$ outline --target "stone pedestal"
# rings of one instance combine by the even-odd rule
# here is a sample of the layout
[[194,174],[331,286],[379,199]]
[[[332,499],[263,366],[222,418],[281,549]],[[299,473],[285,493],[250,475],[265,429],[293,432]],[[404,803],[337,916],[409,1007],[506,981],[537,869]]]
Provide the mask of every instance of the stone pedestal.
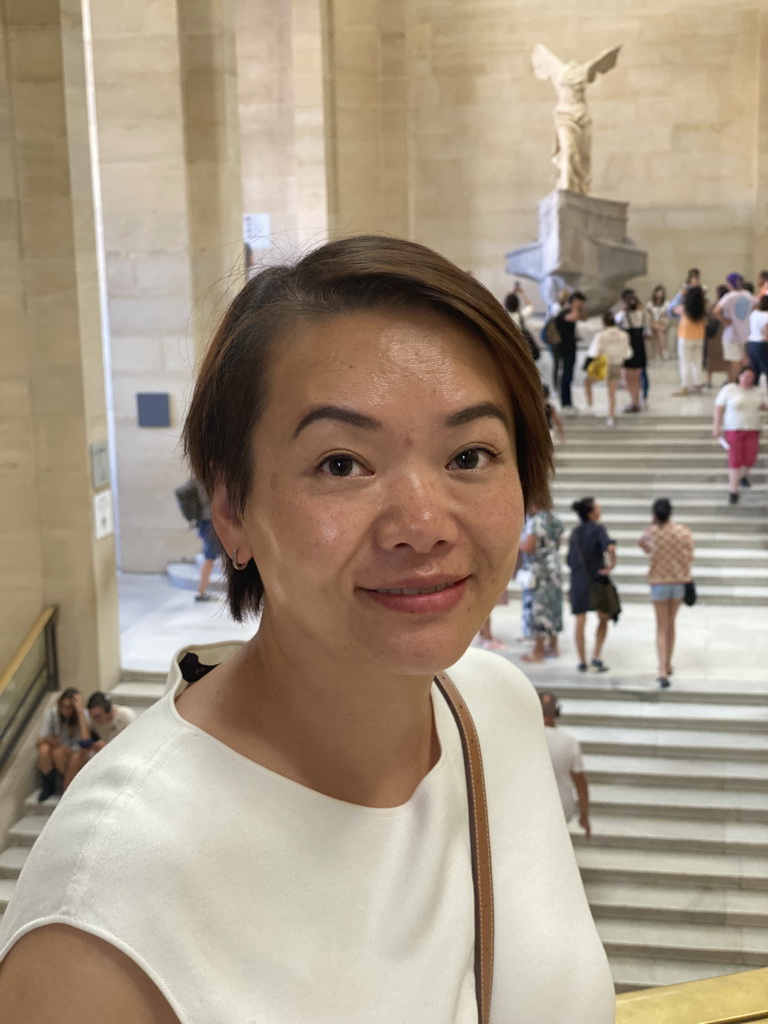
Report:
[[647,253],[636,247],[626,235],[628,204],[586,196],[563,190],[555,190],[539,202],[539,238],[537,242],[507,254],[507,272],[513,275],[536,280],[548,305],[555,301],[558,293],[563,288],[582,291],[587,297],[587,311],[591,314],[601,313],[614,303],[629,279],[646,274]]

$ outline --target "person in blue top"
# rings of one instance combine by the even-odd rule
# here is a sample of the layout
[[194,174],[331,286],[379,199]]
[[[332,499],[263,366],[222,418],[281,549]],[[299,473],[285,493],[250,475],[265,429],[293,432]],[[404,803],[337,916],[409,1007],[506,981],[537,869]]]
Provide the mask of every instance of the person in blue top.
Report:
[[580,523],[571,534],[568,557],[568,562],[571,572],[570,599],[572,612],[575,618],[575,631],[574,636],[579,658],[578,671],[587,672],[585,635],[586,615],[588,611],[596,610],[599,620],[596,632],[594,650],[590,665],[591,671],[604,672],[609,670],[601,659],[602,649],[606,638],[610,614],[598,609],[596,588],[600,578],[609,574],[616,565],[615,545],[600,522],[602,510],[593,497],[586,497],[573,503],[572,508],[579,517]]

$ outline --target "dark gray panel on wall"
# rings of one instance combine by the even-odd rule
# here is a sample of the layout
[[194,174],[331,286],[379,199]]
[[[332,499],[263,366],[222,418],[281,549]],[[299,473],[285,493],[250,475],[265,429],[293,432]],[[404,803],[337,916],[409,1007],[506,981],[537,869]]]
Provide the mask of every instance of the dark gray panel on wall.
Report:
[[171,426],[170,415],[170,396],[166,393],[137,393],[137,415],[139,427],[167,427]]

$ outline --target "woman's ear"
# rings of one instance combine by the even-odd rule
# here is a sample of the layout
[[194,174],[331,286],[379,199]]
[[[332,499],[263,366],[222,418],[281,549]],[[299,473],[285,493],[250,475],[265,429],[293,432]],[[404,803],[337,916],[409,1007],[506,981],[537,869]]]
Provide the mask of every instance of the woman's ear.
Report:
[[245,563],[252,558],[252,552],[246,538],[243,523],[236,511],[223,483],[219,481],[215,484],[211,502],[211,514],[215,530],[228,555],[231,559],[236,548],[238,562]]

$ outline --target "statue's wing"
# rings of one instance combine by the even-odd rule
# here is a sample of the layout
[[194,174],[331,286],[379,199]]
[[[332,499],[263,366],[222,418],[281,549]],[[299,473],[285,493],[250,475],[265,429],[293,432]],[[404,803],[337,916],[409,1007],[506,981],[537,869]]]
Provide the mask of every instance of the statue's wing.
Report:
[[537,44],[534,49],[532,55],[532,62],[535,75],[538,79],[543,80],[556,79],[557,76],[562,66],[562,62],[554,55],[543,44]]
[[621,45],[612,49],[603,51],[595,60],[588,65],[587,70],[587,82],[592,83],[599,74],[604,74],[613,69],[616,65]]

